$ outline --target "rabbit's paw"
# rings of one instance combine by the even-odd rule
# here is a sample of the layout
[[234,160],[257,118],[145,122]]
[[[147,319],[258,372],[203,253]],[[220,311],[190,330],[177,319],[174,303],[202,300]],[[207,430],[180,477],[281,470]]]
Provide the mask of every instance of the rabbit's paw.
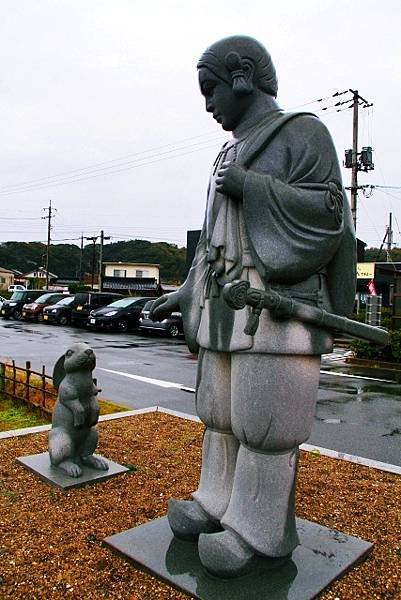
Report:
[[63,461],[58,464],[58,468],[62,469],[65,473],[71,477],[72,477],[76,478],[81,476],[82,472],[82,471],[81,467],[77,464],[71,461],[66,460],[64,461]]
[[82,463],[89,467],[99,470],[103,470],[106,471],[109,469],[109,465],[107,461],[101,457],[96,455],[89,455],[91,456],[81,457],[81,459]]

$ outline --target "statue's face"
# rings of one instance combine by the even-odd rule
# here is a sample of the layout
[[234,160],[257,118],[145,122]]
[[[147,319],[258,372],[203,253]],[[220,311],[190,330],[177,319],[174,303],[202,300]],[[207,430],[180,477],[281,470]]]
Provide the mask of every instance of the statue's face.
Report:
[[206,111],[212,113],[214,118],[222,127],[225,131],[232,131],[238,126],[249,107],[251,100],[251,96],[239,97],[234,94],[231,85],[216,76],[205,67],[199,68],[199,83],[201,92],[205,99],[206,105]]

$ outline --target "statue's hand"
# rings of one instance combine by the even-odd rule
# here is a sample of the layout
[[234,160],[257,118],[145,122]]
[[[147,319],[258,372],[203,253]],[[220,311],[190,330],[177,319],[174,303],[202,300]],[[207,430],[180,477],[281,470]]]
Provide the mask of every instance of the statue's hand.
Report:
[[216,180],[216,190],[221,193],[227,195],[236,200],[242,201],[243,197],[243,191],[246,175],[246,170],[242,167],[236,164],[237,163],[224,162],[218,172]]
[[156,299],[152,306],[149,314],[149,318],[153,320],[159,320],[174,311],[179,310],[179,301],[180,295],[179,290],[171,293],[164,295]]
[[74,427],[79,427],[83,425],[85,421],[85,411],[82,405],[77,405],[73,413]]
[[89,426],[91,427],[97,424],[99,417],[99,406],[97,402],[96,398],[93,398],[90,404],[89,419]]

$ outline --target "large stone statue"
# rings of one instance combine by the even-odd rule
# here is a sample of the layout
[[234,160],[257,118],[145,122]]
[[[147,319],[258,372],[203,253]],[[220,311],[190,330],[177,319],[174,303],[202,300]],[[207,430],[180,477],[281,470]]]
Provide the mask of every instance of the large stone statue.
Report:
[[153,316],[180,309],[183,314],[187,341],[191,350],[199,353],[196,401],[198,415],[206,426],[200,482],[190,501],[170,500],[168,514],[170,526],[178,538],[198,541],[199,556],[206,570],[220,577],[232,577],[246,572],[258,557],[286,558],[298,544],[294,506],[298,448],[309,437],[315,413],[321,354],[332,351],[332,335],[321,327],[290,318],[278,319],[268,310],[261,311],[258,331],[243,332],[250,315],[249,306],[235,312],[224,300],[223,285],[240,279],[263,291],[267,286],[285,296],[342,316],[351,313],[355,295],[355,239],[349,206],[342,187],[340,169],[331,137],[320,119],[309,113],[283,113],[276,102],[277,76],[270,56],[263,46],[249,37],[235,36],[216,42],[203,53],[198,64],[199,84],[207,109],[224,130],[233,132],[232,140],[225,144],[213,164],[208,193],[205,221],[193,264],[186,281],[178,291],[155,300]]
[[49,433],[49,452],[51,464],[65,472],[68,476],[76,478],[81,476],[83,465],[106,472],[109,468],[108,461],[94,454],[97,445],[98,437],[96,426],[99,415],[99,406],[97,400],[97,395],[99,391],[93,381],[92,374],[96,364],[96,358],[92,349],[86,343],[74,343],[57,361],[53,371],[53,381],[58,390],[58,396],[54,409],[52,419],[52,427]]

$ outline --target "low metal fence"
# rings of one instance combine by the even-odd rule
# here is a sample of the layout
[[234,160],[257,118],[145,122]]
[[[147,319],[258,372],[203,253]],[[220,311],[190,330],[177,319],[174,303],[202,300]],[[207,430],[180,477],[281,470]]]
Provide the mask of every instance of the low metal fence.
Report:
[[57,392],[53,385],[52,377],[45,372],[45,365],[40,372],[32,370],[30,361],[26,361],[25,368],[16,365],[14,360],[7,362],[0,362],[0,392],[37,408],[47,414],[51,414],[57,397]]

